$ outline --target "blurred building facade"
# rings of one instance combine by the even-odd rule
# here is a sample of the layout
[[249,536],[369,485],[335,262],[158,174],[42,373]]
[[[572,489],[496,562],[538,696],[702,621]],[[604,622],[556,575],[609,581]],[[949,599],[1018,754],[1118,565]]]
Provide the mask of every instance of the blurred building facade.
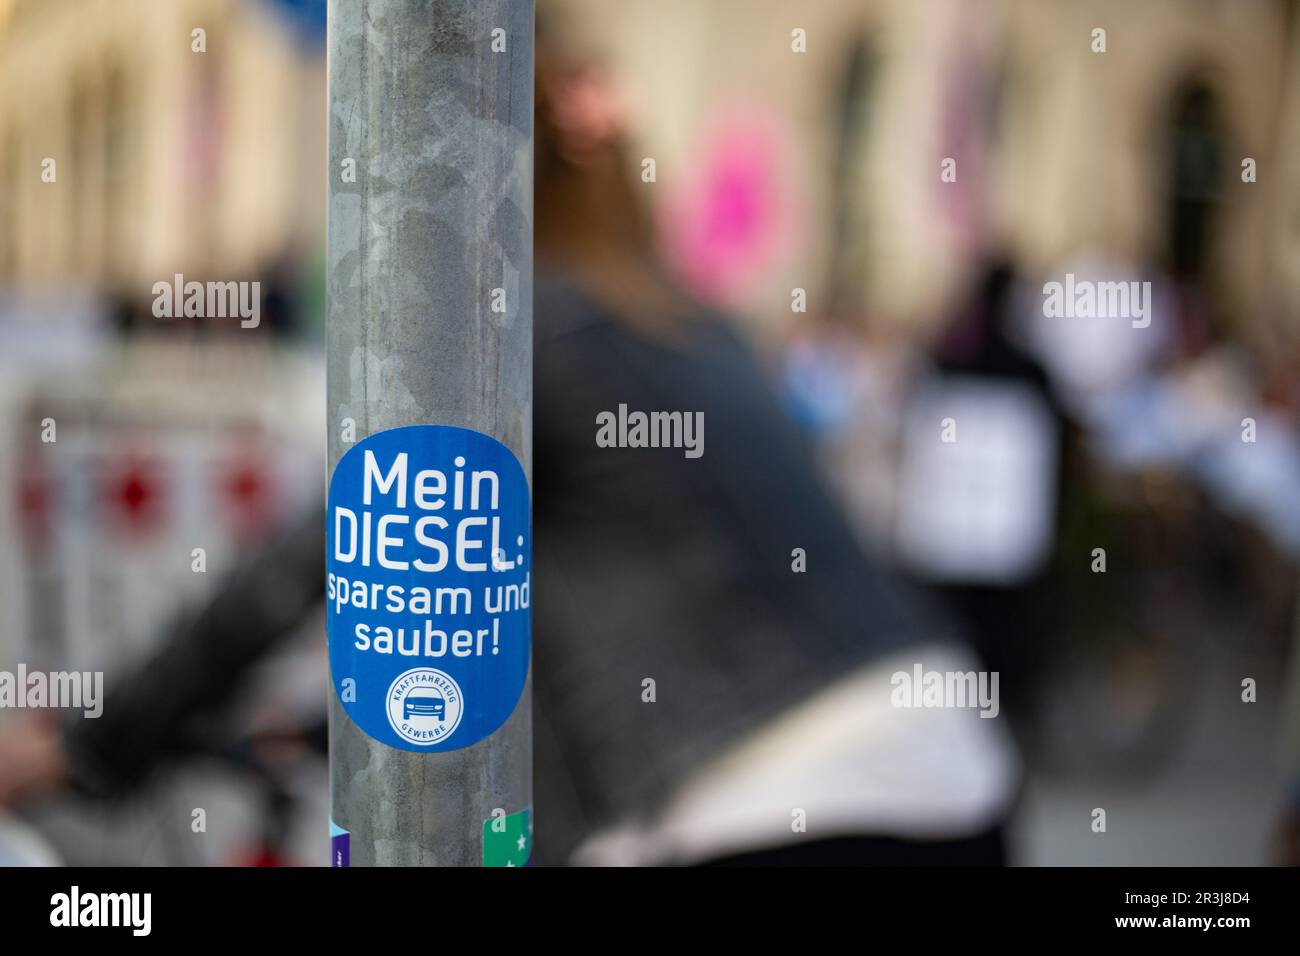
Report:
[[[323,243],[325,130],[323,44],[306,39],[279,5],[265,0],[0,0],[0,180],[0,278],[30,286],[74,279],[130,296],[147,297],[152,283],[182,271],[195,277],[249,278],[268,261],[294,251],[311,252]],[[54,160],[54,182],[45,182],[46,159]],[[195,30],[202,30],[203,52],[195,52]]]
[[[640,153],[658,162],[654,199],[673,216],[688,215],[699,181],[719,174],[714,162],[726,136],[764,137],[776,157],[765,189],[781,194],[759,206],[774,220],[750,225],[798,237],[782,244],[755,241],[751,267],[738,273],[730,300],[756,315],[788,316],[791,288],[807,288],[811,299],[846,301],[878,318],[912,323],[940,309],[969,262],[991,245],[1012,251],[1026,268],[1048,271],[1077,257],[1097,255],[1164,267],[1171,257],[1171,220],[1182,193],[1213,190],[1199,199],[1214,220],[1205,251],[1204,276],[1234,314],[1300,309],[1300,32],[1298,6],[1289,0],[1231,0],[1067,3],[1054,0],[811,0],[796,4],[774,0],[659,0],[649,3],[567,0],[565,29],[608,62],[628,89]],[[1216,154],[1213,183],[1174,182],[1179,146]],[[1257,182],[1241,182],[1241,161],[1256,160]],[[941,163],[955,158],[956,182],[940,182]],[[1096,28],[1105,29],[1106,52],[1094,52]],[[802,30],[805,53],[796,52],[796,30]]]
[[[1300,144],[1300,5],[1290,0],[1151,0],[1138,6],[1115,0],[1080,5],[1046,0],[805,0],[541,1],[542,14],[561,8],[570,42],[593,50],[618,73],[629,95],[638,149],[658,165],[653,196],[683,257],[709,259],[690,235],[710,232],[708,189],[730,175],[763,195],[724,236],[722,299],[760,317],[786,313],[792,287],[806,288],[815,306],[834,302],[908,324],[941,309],[971,260],[993,245],[1012,250],[1026,266],[1047,270],[1073,258],[1100,254],[1133,263],[1165,263],[1170,255],[1174,150],[1181,139],[1209,138],[1219,166],[1204,206],[1215,222],[1205,250],[1205,276],[1233,314],[1300,311],[1300,162],[1291,160]],[[325,97],[322,47],[304,40],[271,0],[0,0],[0,174],[0,274],[32,282],[72,277],[134,289],[178,271],[229,276],[248,273],[278,254],[318,246],[323,228]],[[734,146],[760,158],[757,168],[728,166]],[[1242,183],[1240,163],[1255,159],[1257,182]],[[940,182],[941,163],[955,158],[956,182]],[[1200,116],[1180,116],[1188,97],[1200,95]],[[56,160],[57,184],[41,181],[46,158]],[[192,52],[194,29],[205,30],[206,53]],[[1093,52],[1097,28],[1106,30],[1106,52]]]

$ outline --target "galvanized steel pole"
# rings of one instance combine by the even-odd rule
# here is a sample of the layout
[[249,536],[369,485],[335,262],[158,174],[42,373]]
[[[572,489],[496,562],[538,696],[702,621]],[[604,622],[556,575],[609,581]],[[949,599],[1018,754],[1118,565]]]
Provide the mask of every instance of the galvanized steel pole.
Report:
[[[417,424],[454,425],[488,435],[510,448],[531,484],[533,0],[329,0],[329,197],[327,315],[329,458],[330,475],[351,446],[348,419],[355,423],[355,443],[388,429]],[[416,753],[386,745],[363,732],[330,692],[331,822],[349,838],[349,865],[482,865],[485,821],[531,807],[531,674],[516,708],[499,730],[472,746],[443,753]]]

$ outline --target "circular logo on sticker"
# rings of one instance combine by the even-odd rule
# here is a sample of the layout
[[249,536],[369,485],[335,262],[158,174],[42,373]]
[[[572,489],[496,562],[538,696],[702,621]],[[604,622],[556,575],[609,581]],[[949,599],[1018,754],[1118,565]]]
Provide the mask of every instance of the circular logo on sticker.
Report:
[[399,675],[389,688],[386,704],[388,720],[394,731],[404,739],[415,745],[428,746],[440,743],[449,738],[459,725],[463,711],[463,699],[459,684],[444,671],[432,668],[413,668]]

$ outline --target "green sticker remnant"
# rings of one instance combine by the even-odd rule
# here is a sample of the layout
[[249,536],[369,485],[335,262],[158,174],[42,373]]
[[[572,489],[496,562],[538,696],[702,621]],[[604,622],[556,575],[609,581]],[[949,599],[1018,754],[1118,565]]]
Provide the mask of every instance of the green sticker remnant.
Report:
[[531,854],[533,838],[531,807],[506,816],[503,811],[497,811],[483,825],[483,866],[488,867],[518,867],[526,865]]

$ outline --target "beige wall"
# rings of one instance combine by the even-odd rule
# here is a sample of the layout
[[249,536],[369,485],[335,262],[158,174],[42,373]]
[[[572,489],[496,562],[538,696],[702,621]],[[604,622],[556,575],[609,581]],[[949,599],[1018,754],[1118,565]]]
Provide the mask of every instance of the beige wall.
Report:
[[[18,5],[0,25],[0,163],[7,162],[0,228],[0,266],[9,275],[31,283],[83,278],[147,294],[150,283],[178,271],[240,279],[287,246],[301,248],[322,241],[324,214],[324,59],[304,57],[279,24],[258,5],[238,0],[50,0],[31,9]],[[194,176],[205,95],[219,123],[208,176]],[[57,160],[58,183],[41,183],[41,161],[47,156]],[[206,29],[207,53],[191,52],[191,30]],[[108,161],[113,142],[118,160]]]
[[[802,0],[540,0],[577,13],[565,26],[577,43],[600,51],[621,78],[633,109],[638,154],[659,163],[653,199],[667,198],[694,172],[694,150],[719,104],[759,104],[782,118],[791,135],[787,190],[802,212],[790,229],[797,239],[746,291],[743,307],[760,321],[780,322],[788,313],[790,288],[806,287],[816,306],[831,242],[832,198],[827,187],[834,143],[829,108],[854,37],[866,38],[876,60],[869,139],[852,172],[849,244],[865,302],[873,316],[911,324],[936,313],[964,275],[974,250],[951,235],[937,183],[946,67],[957,54],[1003,72],[1006,82],[999,139],[987,145],[988,223],[1030,264],[1045,271],[1085,252],[1143,259],[1158,253],[1164,240],[1160,117],[1173,85],[1191,63],[1207,63],[1231,128],[1229,184],[1214,265],[1230,308],[1248,313],[1278,305],[1295,315],[1300,294],[1300,33],[1287,30],[1283,0],[1090,0]],[[178,271],[242,277],[281,249],[311,249],[324,235],[324,61],[304,56],[260,5],[238,0],[0,0],[0,269],[32,281],[88,277],[135,289]],[[203,125],[196,107],[206,81],[223,115],[215,177],[204,183],[187,174],[187,153]],[[114,184],[105,183],[107,129],[114,129],[122,150]],[[1234,167],[1247,154],[1259,162],[1259,183],[1239,184]],[[58,160],[59,184],[40,183],[40,161],[47,155]],[[108,119],[112,75],[120,77],[120,120]],[[207,29],[208,53],[190,52],[190,29]],[[1108,53],[1090,52],[1092,27],[1108,30]],[[808,53],[791,53],[790,30],[807,30]]]
[[[1300,67],[1300,44],[1286,33],[1282,3],[1258,0],[1194,4],[1195,17],[1180,0],[1150,0],[1141,4],[1112,0],[1088,4],[1022,2],[1015,8],[1015,68],[1018,75],[999,192],[1016,245],[1030,261],[1046,269],[1066,258],[1099,250],[1140,260],[1160,254],[1165,238],[1163,148],[1165,110],[1176,84],[1191,70],[1202,67],[1229,124],[1222,215],[1214,253],[1215,269],[1235,307],[1256,308],[1279,262],[1288,255],[1268,222],[1282,211],[1283,186],[1300,164],[1279,151],[1279,136],[1300,117],[1282,104],[1287,59]],[[1249,155],[1258,161],[1259,182],[1240,183],[1240,161]],[[1097,26],[1107,29],[1108,52],[1096,55],[1090,48],[1090,31]]]
[[[659,200],[671,195],[674,176],[690,176],[694,148],[717,102],[757,101],[787,116],[798,156],[792,187],[807,204],[806,231],[792,253],[755,284],[746,304],[759,319],[782,322],[793,286],[817,289],[830,237],[830,197],[826,191],[832,143],[827,105],[854,36],[866,37],[877,59],[870,142],[855,171],[858,200],[852,214],[865,300],[875,317],[913,323],[935,314],[964,277],[974,249],[952,237],[939,207],[940,119],[948,62],[963,52],[1006,79],[999,134],[986,155],[990,238],[1006,241],[1031,266],[1048,271],[1083,253],[1143,260],[1160,254],[1165,238],[1163,199],[1163,113],[1175,84],[1194,63],[1205,63],[1230,126],[1222,227],[1216,238],[1213,267],[1231,310],[1254,314],[1281,296],[1296,316],[1300,298],[1300,35],[1287,29],[1284,0],[1089,0],[834,0],[793,3],[764,0],[564,0],[559,4],[581,14],[576,21],[587,47],[606,49],[634,107],[639,155],[654,156],[659,163]],[[808,30],[808,54],[791,55],[788,32],[796,25]],[[1247,155],[1258,160],[1259,182],[1239,183],[1239,160]],[[1091,52],[1091,30],[1107,29],[1107,53]]]

